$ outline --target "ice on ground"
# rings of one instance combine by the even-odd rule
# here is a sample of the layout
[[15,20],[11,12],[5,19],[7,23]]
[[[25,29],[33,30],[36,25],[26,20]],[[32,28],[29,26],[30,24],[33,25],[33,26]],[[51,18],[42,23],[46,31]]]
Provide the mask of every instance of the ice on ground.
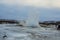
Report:
[[[60,31],[56,30],[51,30],[51,28],[40,28],[42,27],[38,28],[34,28],[24,27],[15,26],[11,24],[5,25],[7,24],[0,24],[0,40],[60,40]],[[4,35],[7,35],[7,37],[3,38]]]

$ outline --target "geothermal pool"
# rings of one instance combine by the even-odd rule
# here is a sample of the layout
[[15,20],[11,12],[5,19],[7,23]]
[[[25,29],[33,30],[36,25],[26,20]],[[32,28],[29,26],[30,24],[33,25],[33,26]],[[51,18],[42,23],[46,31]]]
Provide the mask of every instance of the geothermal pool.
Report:
[[[43,27],[38,28],[26,27],[16,26],[12,24],[0,24],[0,40],[60,40],[60,31],[50,28],[41,28]],[[3,38],[4,35],[5,35],[7,36]]]

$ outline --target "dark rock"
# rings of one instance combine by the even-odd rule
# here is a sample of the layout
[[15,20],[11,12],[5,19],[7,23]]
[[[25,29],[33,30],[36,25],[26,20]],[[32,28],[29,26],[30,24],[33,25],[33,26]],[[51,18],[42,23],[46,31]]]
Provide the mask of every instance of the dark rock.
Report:
[[7,36],[8,35],[4,35],[3,38],[6,38]]
[[60,25],[58,25],[57,30],[60,30]]

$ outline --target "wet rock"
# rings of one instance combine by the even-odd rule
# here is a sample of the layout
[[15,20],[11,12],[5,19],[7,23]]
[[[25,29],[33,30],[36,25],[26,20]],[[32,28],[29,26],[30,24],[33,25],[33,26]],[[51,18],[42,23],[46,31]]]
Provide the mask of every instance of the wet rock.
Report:
[[7,36],[8,35],[4,35],[3,38],[6,38]]
[[57,30],[60,30],[60,25],[58,25]]

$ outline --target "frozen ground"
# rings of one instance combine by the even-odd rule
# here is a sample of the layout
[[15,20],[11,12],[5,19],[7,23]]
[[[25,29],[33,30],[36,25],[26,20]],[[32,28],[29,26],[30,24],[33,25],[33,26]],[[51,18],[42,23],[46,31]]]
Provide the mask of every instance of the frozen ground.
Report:
[[[60,40],[60,31],[51,29],[52,28],[40,28],[42,27],[38,28],[25,27],[15,26],[11,24],[0,24],[0,40]],[[5,35],[7,35],[7,37],[2,37]]]

